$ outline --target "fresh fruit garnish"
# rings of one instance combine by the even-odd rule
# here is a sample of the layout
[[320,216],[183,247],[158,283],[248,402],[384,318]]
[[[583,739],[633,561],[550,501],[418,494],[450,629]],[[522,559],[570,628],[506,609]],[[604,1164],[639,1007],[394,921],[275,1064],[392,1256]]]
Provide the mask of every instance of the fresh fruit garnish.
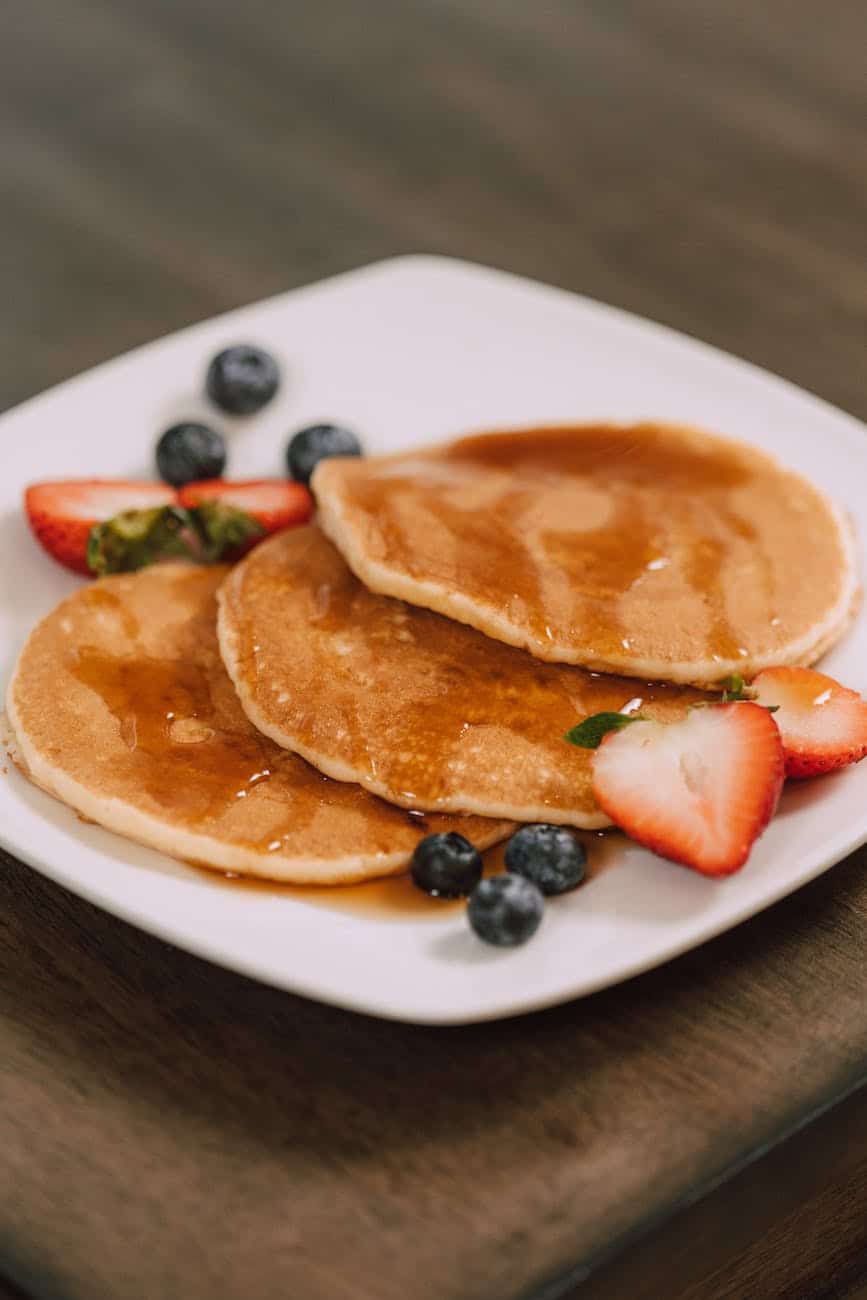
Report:
[[93,572],[101,574],[132,571],[170,558],[179,558],[202,564],[235,561],[266,535],[264,528],[251,515],[215,499],[209,499],[190,509],[180,506],[159,508],[154,510],[125,512],[92,529],[87,558]]
[[411,876],[416,886],[434,897],[453,898],[469,894],[478,883],[482,874],[482,860],[476,848],[463,836],[455,832],[431,834],[417,844],[411,862]]
[[470,926],[479,937],[489,944],[502,947],[513,947],[525,943],[538,929],[544,915],[544,898],[537,886],[523,876],[509,873],[482,879],[472,892],[468,902],[467,913]]
[[736,673],[731,675],[722,682],[722,702],[740,701],[754,698],[754,694],[747,685],[742,675]]
[[639,715],[629,715],[619,712],[602,712],[588,717],[568,731],[564,738],[576,747],[596,749],[607,735],[612,731],[623,729],[639,719]]
[[[748,701],[756,701],[758,696],[753,684],[748,684],[740,674],[735,673],[728,677],[720,684],[721,694],[721,702]],[[778,705],[763,702],[763,706],[771,712],[776,712]]]
[[763,670],[753,679],[752,688],[758,703],[775,709],[775,720],[782,736],[787,776],[799,779],[819,775],[861,760],[867,753],[867,702],[856,691],[846,688],[827,675],[807,668],[778,667]]
[[510,839],[505,850],[504,860],[507,871],[524,877],[537,886],[544,895],[560,894],[576,887],[584,878],[586,870],[586,850],[573,831],[563,826],[547,824],[534,824],[521,827]]
[[732,702],[691,709],[684,719],[669,724],[637,719],[620,730],[610,730],[600,743],[593,761],[593,792],[602,810],[633,839],[655,852],[710,876],[730,875],[745,864],[753,843],[769,823],[777,804],[784,779],[783,743],[774,716],[757,702]]
[[274,358],[264,350],[251,345],[238,345],[227,348],[215,356],[209,366],[206,377],[206,392],[213,402],[226,412],[236,415],[250,415],[262,409],[276,394],[280,381],[279,368]]
[[175,558],[204,562],[212,558],[203,545],[196,523],[188,512],[176,506],[165,506],[148,509],[123,511],[91,529],[87,552],[88,572],[102,576],[111,573],[135,571],[160,561]]
[[353,431],[337,425],[325,423],[307,427],[297,432],[291,439],[287,448],[287,465],[290,476],[297,481],[307,485],[317,464],[324,459],[339,456],[361,456],[363,452],[360,441]]
[[217,500],[208,500],[190,511],[201,537],[207,562],[236,561],[266,535],[265,530],[252,516],[241,510]]
[[[313,499],[308,490],[300,484],[281,479],[256,480],[233,482],[216,479],[187,484],[179,493],[180,504],[189,509],[200,509],[203,515],[217,506],[222,507],[224,523],[229,524],[228,512],[243,513],[258,526],[258,533],[250,533],[251,539],[278,531],[284,528],[306,522],[313,510]],[[213,526],[216,530],[221,524],[220,514],[216,511]]]
[[32,485],[25,492],[24,505],[31,529],[42,546],[57,561],[75,572],[86,575],[92,575],[87,559],[89,538],[94,525],[130,510],[149,510],[176,504],[176,493],[171,487],[157,483],[103,480],[68,480],[44,482]]
[[222,475],[226,464],[226,451],[224,439],[221,434],[205,425],[194,422],[181,422],[164,431],[157,444],[156,459],[158,471],[163,480],[177,488],[195,481],[217,478]]

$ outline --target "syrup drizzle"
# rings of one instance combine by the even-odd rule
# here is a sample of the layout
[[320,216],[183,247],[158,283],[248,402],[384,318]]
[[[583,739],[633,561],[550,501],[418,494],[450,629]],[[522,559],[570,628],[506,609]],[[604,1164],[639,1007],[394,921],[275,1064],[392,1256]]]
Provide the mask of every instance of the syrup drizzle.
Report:
[[345,526],[380,572],[423,584],[415,594],[439,608],[439,590],[456,592],[469,602],[463,610],[480,630],[525,646],[540,657],[628,668],[632,661],[730,663],[776,648],[816,623],[839,593],[843,568],[839,535],[825,503],[809,484],[745,446],[663,425],[616,426],[599,424],[477,435],[431,451],[343,465],[328,472],[326,492],[339,497]]

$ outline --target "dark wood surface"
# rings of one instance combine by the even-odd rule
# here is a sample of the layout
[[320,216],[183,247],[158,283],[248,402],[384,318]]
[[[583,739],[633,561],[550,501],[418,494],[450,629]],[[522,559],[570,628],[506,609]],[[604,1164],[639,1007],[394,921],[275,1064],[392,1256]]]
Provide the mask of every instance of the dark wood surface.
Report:
[[792,1137],[650,1231],[595,1272],[586,1287],[593,1300],[657,1300],[661,1293],[691,1300],[710,1295],[721,1300],[742,1300],[746,1297],[818,1297],[829,1300],[855,1295],[867,1268],[867,1106],[860,1091],[815,1118]]
[[[428,1030],[375,1022],[279,994],[202,963],[116,922],[4,857],[0,881],[0,1270],[35,1300],[181,1296],[185,1299],[521,1300],[525,1296],[858,1296],[867,1255],[867,1102],[858,1094],[813,1124],[802,1125],[867,1079],[867,854],[861,853],[771,912],[660,971],[591,999],[526,1019],[474,1029]],[[441,251],[505,266],[643,312],[763,364],[865,416],[865,9],[861,0],[756,5],[752,0],[364,0],[246,0],[43,0],[5,15],[0,54],[0,404],[5,406],[127,347],[237,304],[402,250]]]

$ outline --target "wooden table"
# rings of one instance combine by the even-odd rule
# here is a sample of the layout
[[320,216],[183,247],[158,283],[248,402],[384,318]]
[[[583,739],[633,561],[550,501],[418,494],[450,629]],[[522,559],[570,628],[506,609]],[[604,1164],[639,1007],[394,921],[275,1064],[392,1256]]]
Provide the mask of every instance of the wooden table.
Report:
[[[12,1296],[71,1299],[488,1300],[856,1295],[867,1266],[867,1108],[857,1091],[867,1076],[867,862],[863,852],[760,918],[657,972],[585,1001],[515,1022],[446,1031],[382,1024],[280,994],[209,966],[107,917],[5,857],[0,875],[0,1264]],[[8,405],[112,354],[217,311],[395,252],[426,249],[479,259],[586,292],[704,337],[865,415],[865,8],[862,0],[755,4],[755,0],[363,0],[246,0],[44,0],[6,13],[0,59],[3,203],[0,207],[0,403]]]

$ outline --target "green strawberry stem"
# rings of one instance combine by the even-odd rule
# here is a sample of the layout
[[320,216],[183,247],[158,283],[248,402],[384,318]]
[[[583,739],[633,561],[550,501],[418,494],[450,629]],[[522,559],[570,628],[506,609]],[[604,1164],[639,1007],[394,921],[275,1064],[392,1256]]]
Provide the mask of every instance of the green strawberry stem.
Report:
[[251,541],[261,537],[265,531],[254,518],[245,512],[218,500],[209,500],[201,503],[190,512],[196,524],[203,542],[207,562],[215,563],[224,558],[238,553]]
[[256,520],[245,512],[211,499],[190,510],[174,505],[122,512],[92,528],[88,543],[87,562],[92,572],[98,575],[134,571],[164,560],[176,558],[205,564],[236,558],[251,541],[262,536],[265,531]]

